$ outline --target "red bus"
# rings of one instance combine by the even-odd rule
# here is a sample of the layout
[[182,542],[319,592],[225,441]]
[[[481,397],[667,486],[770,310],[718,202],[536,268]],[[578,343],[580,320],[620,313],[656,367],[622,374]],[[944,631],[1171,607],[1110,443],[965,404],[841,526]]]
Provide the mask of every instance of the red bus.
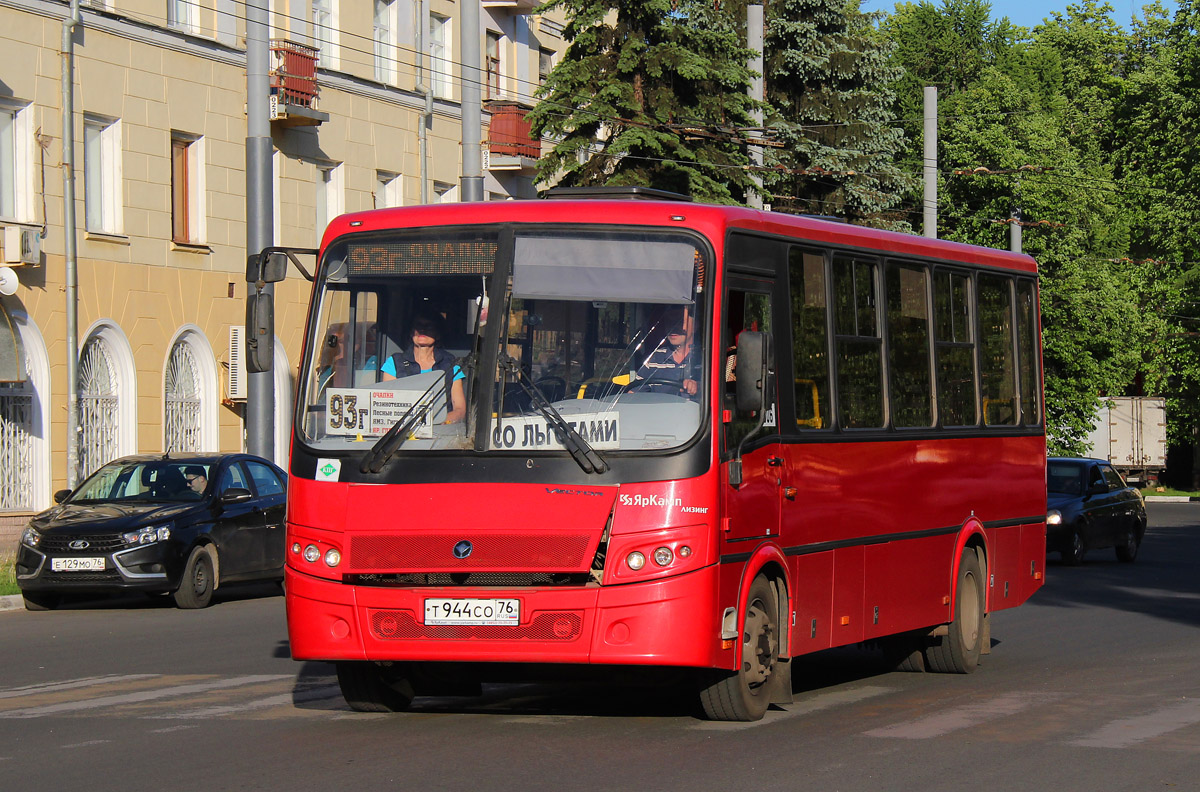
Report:
[[302,362],[289,472],[286,606],[292,656],[334,663],[345,700],[358,711],[402,710],[418,695],[466,689],[511,669],[659,667],[695,683],[708,718],[751,721],[792,695],[791,658],[833,647],[876,641],[907,667],[966,674],[990,648],[989,614],[1021,604],[1042,585],[1045,550],[1045,452],[1036,264],[1027,256],[814,219],[681,201],[608,198],[420,206],[345,214],[327,228],[319,255]]

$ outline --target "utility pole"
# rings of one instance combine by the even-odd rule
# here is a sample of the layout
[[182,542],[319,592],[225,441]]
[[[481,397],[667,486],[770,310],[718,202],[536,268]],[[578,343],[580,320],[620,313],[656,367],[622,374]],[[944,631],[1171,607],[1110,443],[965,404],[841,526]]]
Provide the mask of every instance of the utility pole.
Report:
[[[750,97],[757,102],[762,103],[765,97],[765,86],[763,60],[764,8],[762,4],[752,3],[747,5],[747,46],[753,52],[747,65],[753,74],[749,88]],[[763,208],[762,185],[763,146],[750,146],[749,151],[754,187],[747,196],[747,206],[758,209]],[[762,128],[764,123],[764,112],[760,106],[752,111],[755,126]]]
[[1010,232],[1010,251],[1018,253],[1022,253],[1022,237],[1023,233],[1021,224],[1022,216],[1020,208],[1014,208],[1011,213]]
[[[246,199],[246,249],[248,255],[255,255],[273,242],[273,211],[271,170],[272,144],[269,114],[268,44],[268,0],[246,0],[247,76]],[[272,371],[247,373],[248,395],[245,422],[247,451],[270,460],[274,458],[274,382]],[[261,293],[273,296],[274,286],[268,282]]]
[[460,20],[460,38],[462,45],[461,89],[462,137],[462,172],[460,192],[460,200],[464,202],[484,201],[481,147],[481,126],[482,122],[480,52],[480,0],[464,0],[461,5]]
[[424,109],[420,116],[418,128],[419,180],[419,200],[422,205],[429,203],[427,137],[433,109],[432,80],[432,64],[427,72],[425,63],[427,52],[426,38],[429,31],[429,21],[428,0],[418,0],[418,17],[416,33],[416,80],[415,91],[424,98]]
[[71,0],[69,14],[63,21],[61,35],[61,104],[64,223],[67,383],[67,404],[66,471],[68,488],[74,489],[79,479],[78,368],[79,357],[78,340],[78,281],[75,200],[75,149],[73,95],[73,37],[76,27],[81,24],[79,0]]
[[923,232],[925,237],[937,239],[937,87],[927,86],[924,90],[924,122],[923,163],[924,190],[923,209]]

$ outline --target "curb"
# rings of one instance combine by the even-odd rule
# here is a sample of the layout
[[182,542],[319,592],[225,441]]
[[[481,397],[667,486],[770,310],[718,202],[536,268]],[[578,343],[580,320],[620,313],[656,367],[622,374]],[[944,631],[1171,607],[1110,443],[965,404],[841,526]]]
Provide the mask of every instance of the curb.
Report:
[[1200,502],[1200,497],[1180,496],[1147,496],[1143,499],[1147,502],[1168,503],[1179,503]]
[[21,595],[7,595],[5,596],[0,596],[0,612],[15,610],[20,610],[24,607]]

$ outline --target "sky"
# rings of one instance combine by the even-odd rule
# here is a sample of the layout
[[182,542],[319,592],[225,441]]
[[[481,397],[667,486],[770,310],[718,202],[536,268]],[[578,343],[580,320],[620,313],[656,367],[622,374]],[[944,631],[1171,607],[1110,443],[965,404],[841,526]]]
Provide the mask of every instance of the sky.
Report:
[[[1041,23],[1043,19],[1055,11],[1064,12],[1067,6],[1075,3],[1070,0],[992,0],[992,14],[994,18],[1006,16],[1015,24],[1027,27],[1032,27]],[[1150,0],[1107,0],[1114,7],[1113,19],[1127,29],[1129,21],[1135,13],[1140,16],[1142,7]],[[861,0],[860,8],[864,11],[881,10],[891,12],[896,4],[896,0]],[[1173,10],[1176,4],[1170,0],[1164,0],[1164,6]],[[931,0],[937,5],[941,5],[941,0]]]

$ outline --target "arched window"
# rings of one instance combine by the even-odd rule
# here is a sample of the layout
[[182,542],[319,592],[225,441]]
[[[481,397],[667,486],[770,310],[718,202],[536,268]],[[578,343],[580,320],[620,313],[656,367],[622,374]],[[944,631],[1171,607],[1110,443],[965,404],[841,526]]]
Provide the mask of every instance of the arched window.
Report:
[[182,339],[173,344],[167,365],[164,390],[165,395],[164,448],[165,452],[203,451],[201,437],[201,412],[202,402],[199,384],[200,378],[196,358],[189,344]]
[[[21,382],[0,382],[0,470],[6,471],[6,475],[0,477],[0,511],[32,511],[35,507],[33,448],[33,438],[35,399],[33,383],[28,380]],[[30,371],[30,364],[26,356],[25,370]]]
[[120,425],[119,418],[120,385],[118,373],[109,342],[101,335],[95,335],[85,343],[80,357],[79,374],[79,474],[81,479],[92,473],[105,463],[120,455],[119,436]]

